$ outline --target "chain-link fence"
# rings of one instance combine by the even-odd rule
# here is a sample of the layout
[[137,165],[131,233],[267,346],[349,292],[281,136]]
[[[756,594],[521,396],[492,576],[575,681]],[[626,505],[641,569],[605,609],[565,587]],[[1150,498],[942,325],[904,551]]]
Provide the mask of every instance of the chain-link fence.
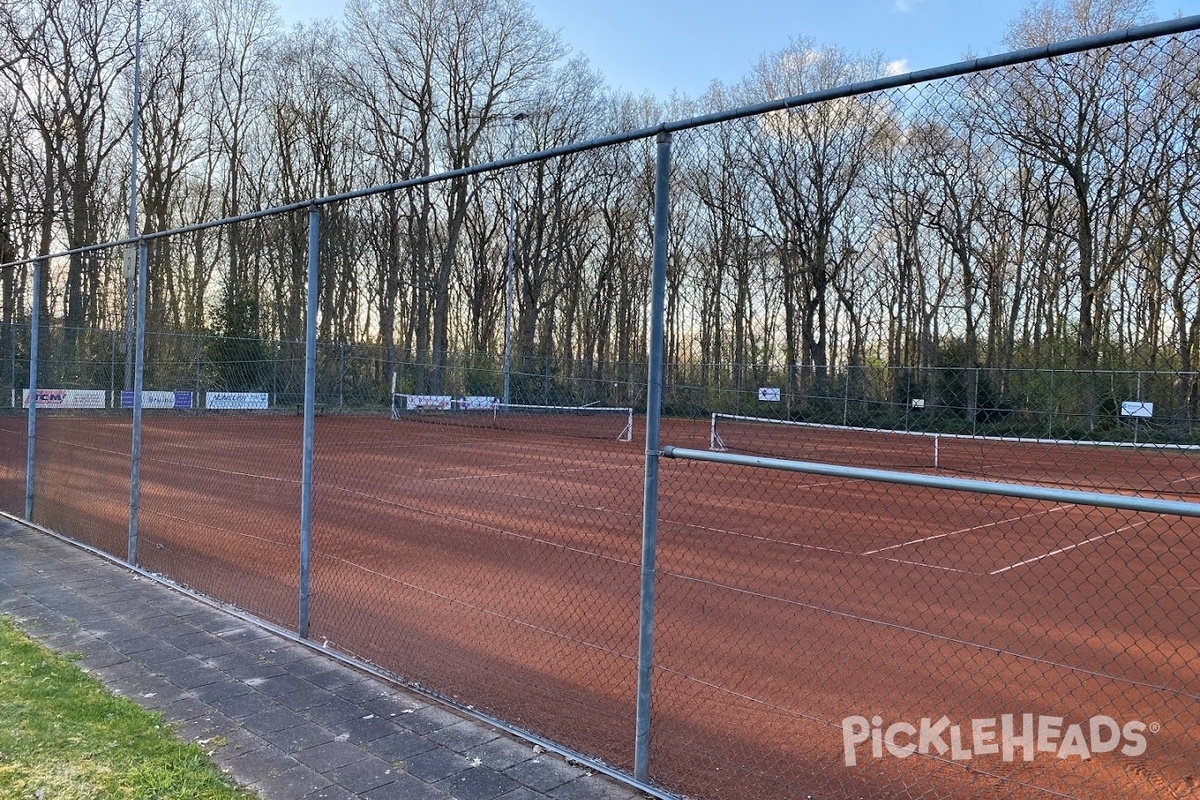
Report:
[[[0,414],[0,502],[6,508],[366,661],[466,708],[546,738],[650,791],[698,797],[1190,797],[1200,788],[1200,442],[1196,434],[1196,185],[1197,19],[1060,47],[1039,61],[1028,52],[923,76],[856,83],[858,67],[827,53],[781,60],[771,80],[788,100],[603,141],[144,238],[136,304],[125,304],[132,275],[109,286],[111,314],[139,331],[130,349],[121,326],[57,315],[30,269],[0,331],[0,379],[15,408]],[[76,262],[54,258],[39,276],[57,287]],[[117,248],[97,248],[87,264],[121,265]]]

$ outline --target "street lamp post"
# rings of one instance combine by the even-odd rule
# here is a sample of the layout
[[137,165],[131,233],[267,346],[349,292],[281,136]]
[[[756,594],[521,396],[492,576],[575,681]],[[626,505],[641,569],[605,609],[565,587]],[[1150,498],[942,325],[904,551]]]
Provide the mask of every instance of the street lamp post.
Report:
[[[507,409],[510,404],[512,340],[512,329],[514,310],[515,277],[514,273],[516,216],[516,166],[510,166],[508,176],[509,213],[507,247],[506,294],[503,366],[502,365],[503,383],[502,405]],[[510,136],[508,158],[515,156],[516,137],[516,123],[529,119],[527,113],[518,113],[510,119]]]
[[[137,172],[140,106],[141,7],[141,0],[135,0],[135,51],[133,99],[133,109],[131,123],[131,159],[128,214],[128,238],[132,239],[137,236]],[[123,269],[123,275],[127,285],[126,303],[125,367],[123,387],[126,392],[132,390],[133,372],[135,293],[135,277],[137,273],[137,246],[132,244],[126,248]]]

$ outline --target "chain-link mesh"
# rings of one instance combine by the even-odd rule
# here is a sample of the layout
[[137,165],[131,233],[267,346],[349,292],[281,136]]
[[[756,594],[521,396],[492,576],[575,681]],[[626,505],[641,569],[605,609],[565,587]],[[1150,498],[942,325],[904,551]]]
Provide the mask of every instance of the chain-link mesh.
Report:
[[[136,554],[141,565],[386,668],[417,684],[623,769],[633,768],[647,392],[653,154],[642,141],[320,205],[315,354],[306,364],[310,209],[149,239]],[[1200,499],[1197,348],[1197,36],[1186,34],[723,122],[674,134],[661,444],[694,450],[1191,503]],[[659,480],[649,780],[687,797],[1188,797],[1200,788],[1199,526],[1186,515],[1100,508],[1075,495],[1052,502],[681,459],[664,460]],[[125,557],[130,516],[133,364],[121,251],[50,263],[37,386],[82,407],[38,410],[33,520]],[[0,386],[15,407],[0,414],[0,504],[23,510],[30,315],[22,282],[0,328]],[[791,53],[754,77],[779,96],[858,79],[861,67],[837,53]],[[306,405],[315,413],[310,587],[300,577]],[[71,299],[75,268],[93,277],[93,306]]]
[[[1195,435],[1195,374],[1150,367],[1191,364],[1192,344],[1146,330],[1152,304],[1169,295],[1190,309],[1197,300],[1193,274],[1195,187],[1156,218],[1149,213],[1196,161],[1194,146],[1163,129],[1195,120],[1195,76],[1176,84],[1196,37],[1110,49],[706,127],[678,135],[673,143],[672,250],[687,253],[689,267],[668,278],[667,352],[688,353],[664,386],[664,406],[704,412],[707,425],[664,422],[663,444],[723,453],[1190,502],[1200,499],[1200,442]],[[1200,699],[1197,525],[1189,517],[1100,509],[1078,502],[1028,500],[668,458],[661,473],[651,776],[696,797],[1181,797],[1198,789]],[[849,64],[816,53],[771,73],[785,95]]]
[[[437,303],[430,303],[428,351],[396,349],[389,366],[358,362],[377,388],[359,412],[381,405],[378,387],[391,392],[388,409],[366,414],[318,416],[315,430],[312,635],[415,680],[424,687],[626,769],[632,766],[628,738],[633,726],[643,454],[631,440],[632,408],[618,408],[632,378],[605,365],[588,373],[555,357],[558,335],[536,339],[520,303],[514,310],[507,401],[502,347],[469,355],[449,354],[433,344],[443,336],[481,335],[489,327],[491,344],[504,340],[503,306],[490,302],[478,308],[457,307],[439,324]],[[505,281],[505,251],[493,244],[486,260],[466,259],[464,297],[494,297]],[[323,375],[352,375],[350,350],[325,349]],[[332,208],[334,215],[365,216],[362,200]],[[523,256],[516,265],[526,276],[533,269],[556,270],[556,264],[532,265]],[[532,219],[551,214],[550,203],[521,210]],[[646,153],[644,144],[628,148],[627,159]],[[536,340],[551,349],[544,356],[531,351]]]
[[143,412],[138,554],[141,565],[275,622],[295,628],[297,617],[301,436],[296,410],[303,401],[304,344],[278,341],[263,335],[273,312],[260,291],[266,275],[290,274],[295,253],[281,244],[298,233],[304,239],[303,216],[229,225],[195,234],[151,241],[147,254],[148,265],[186,275],[189,284],[179,289],[197,309],[170,317],[171,308],[154,279],[148,283],[147,327],[156,319],[158,333],[146,337],[144,385]]

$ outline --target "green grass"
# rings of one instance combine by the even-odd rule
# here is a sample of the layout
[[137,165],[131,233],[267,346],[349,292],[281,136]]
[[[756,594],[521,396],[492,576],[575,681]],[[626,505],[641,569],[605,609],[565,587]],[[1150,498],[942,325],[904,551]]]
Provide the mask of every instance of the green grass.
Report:
[[52,653],[17,630],[8,618],[0,615],[0,800],[247,800],[256,796],[235,787],[209,760],[199,745],[181,743],[162,719],[126,699],[115,696],[65,658]]

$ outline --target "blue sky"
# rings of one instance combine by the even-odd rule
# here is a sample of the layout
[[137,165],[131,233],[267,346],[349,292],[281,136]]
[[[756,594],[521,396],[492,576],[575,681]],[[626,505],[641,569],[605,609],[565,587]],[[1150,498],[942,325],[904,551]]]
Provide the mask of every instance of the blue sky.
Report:
[[[715,2],[691,0],[526,0],[544,26],[559,31],[572,50],[586,55],[611,86],[637,93],[645,91],[665,100],[674,88],[692,97],[702,94],[714,78],[730,85],[744,77],[763,54],[784,48],[793,37],[808,36],[818,45],[837,45],[853,53],[881,54],[885,61],[904,62],[905,71],[960,61],[966,54],[981,55],[1005,51],[1002,41],[1009,25],[1027,4],[1024,0],[757,0]],[[278,0],[285,20],[341,17],[343,0]],[[1155,0],[1150,7],[1158,19],[1200,13],[1200,0]]]

